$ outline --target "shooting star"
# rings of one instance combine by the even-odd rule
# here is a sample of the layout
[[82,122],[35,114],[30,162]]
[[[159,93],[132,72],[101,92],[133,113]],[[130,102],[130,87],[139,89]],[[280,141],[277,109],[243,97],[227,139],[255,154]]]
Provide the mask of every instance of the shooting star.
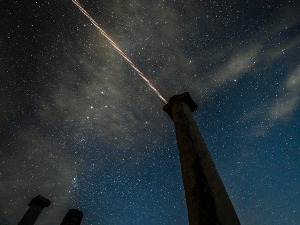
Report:
[[137,67],[129,58],[121,49],[109,36],[100,26],[88,13],[81,5],[77,0],[71,0],[90,21],[100,32],[110,43],[119,53],[129,64],[138,74],[147,84],[158,96],[166,105],[168,102],[166,100],[160,93],[153,85],[150,81],[150,80],[146,78],[145,74],[138,69]]

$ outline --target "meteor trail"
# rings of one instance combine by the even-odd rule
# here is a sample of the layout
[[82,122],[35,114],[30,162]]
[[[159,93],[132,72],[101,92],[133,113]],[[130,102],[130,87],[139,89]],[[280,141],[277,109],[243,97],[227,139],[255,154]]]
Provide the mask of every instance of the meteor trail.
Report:
[[166,105],[168,102],[166,100],[160,93],[146,77],[137,67],[129,58],[117,45],[108,35],[98,24],[87,12],[80,4],[77,0],[71,0],[90,21],[100,32],[110,43],[119,53],[130,65],[138,74],[148,85],[160,98]]

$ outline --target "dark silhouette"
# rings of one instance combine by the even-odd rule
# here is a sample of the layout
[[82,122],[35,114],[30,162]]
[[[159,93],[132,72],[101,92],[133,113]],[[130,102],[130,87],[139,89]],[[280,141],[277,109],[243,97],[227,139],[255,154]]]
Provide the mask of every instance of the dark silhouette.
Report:
[[80,210],[76,209],[70,209],[67,213],[63,219],[63,220],[60,225],[80,225],[82,218],[83,218],[83,214]]
[[217,225],[240,225],[239,221],[225,188],[219,176],[209,152],[194,120],[191,111],[197,110],[197,104],[191,99],[190,94],[186,92],[180,95],[173,96],[168,103],[164,106],[164,110],[169,114],[173,121],[175,126],[177,143],[178,147],[185,193],[188,211],[189,223],[191,225]]
[[38,196],[32,199],[28,205],[30,207],[25,214],[18,224],[19,225],[33,225],[36,221],[44,207],[48,207],[51,203],[51,201],[47,199],[40,195],[38,195]]

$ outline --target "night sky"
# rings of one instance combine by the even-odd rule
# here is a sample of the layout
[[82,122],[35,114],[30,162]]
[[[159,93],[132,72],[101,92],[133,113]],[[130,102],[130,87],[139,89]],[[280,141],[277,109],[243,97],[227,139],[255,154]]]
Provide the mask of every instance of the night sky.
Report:
[[[59,224],[69,208],[77,208],[84,212],[83,225],[187,225],[188,221],[180,167],[172,119],[161,109],[165,105],[70,0],[57,1],[0,0],[0,19],[0,225],[16,225],[28,208],[29,201],[39,194],[51,200],[52,204],[43,211],[36,224],[41,225]],[[193,115],[204,138],[242,225],[300,225],[300,4],[298,0],[265,1],[199,0],[98,0],[81,0],[80,3],[147,76],[165,98],[188,91],[199,107]]]

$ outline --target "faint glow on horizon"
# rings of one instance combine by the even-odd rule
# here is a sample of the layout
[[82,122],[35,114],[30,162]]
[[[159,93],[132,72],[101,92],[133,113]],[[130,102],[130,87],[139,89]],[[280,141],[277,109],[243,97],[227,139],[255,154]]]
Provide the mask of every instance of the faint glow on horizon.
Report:
[[80,4],[77,0],[71,0],[90,21],[100,32],[110,43],[119,53],[130,65],[139,75],[148,85],[159,97],[166,105],[168,102],[166,100],[160,93],[146,77],[136,66],[129,58],[117,45],[107,34],[98,24],[87,12]]

